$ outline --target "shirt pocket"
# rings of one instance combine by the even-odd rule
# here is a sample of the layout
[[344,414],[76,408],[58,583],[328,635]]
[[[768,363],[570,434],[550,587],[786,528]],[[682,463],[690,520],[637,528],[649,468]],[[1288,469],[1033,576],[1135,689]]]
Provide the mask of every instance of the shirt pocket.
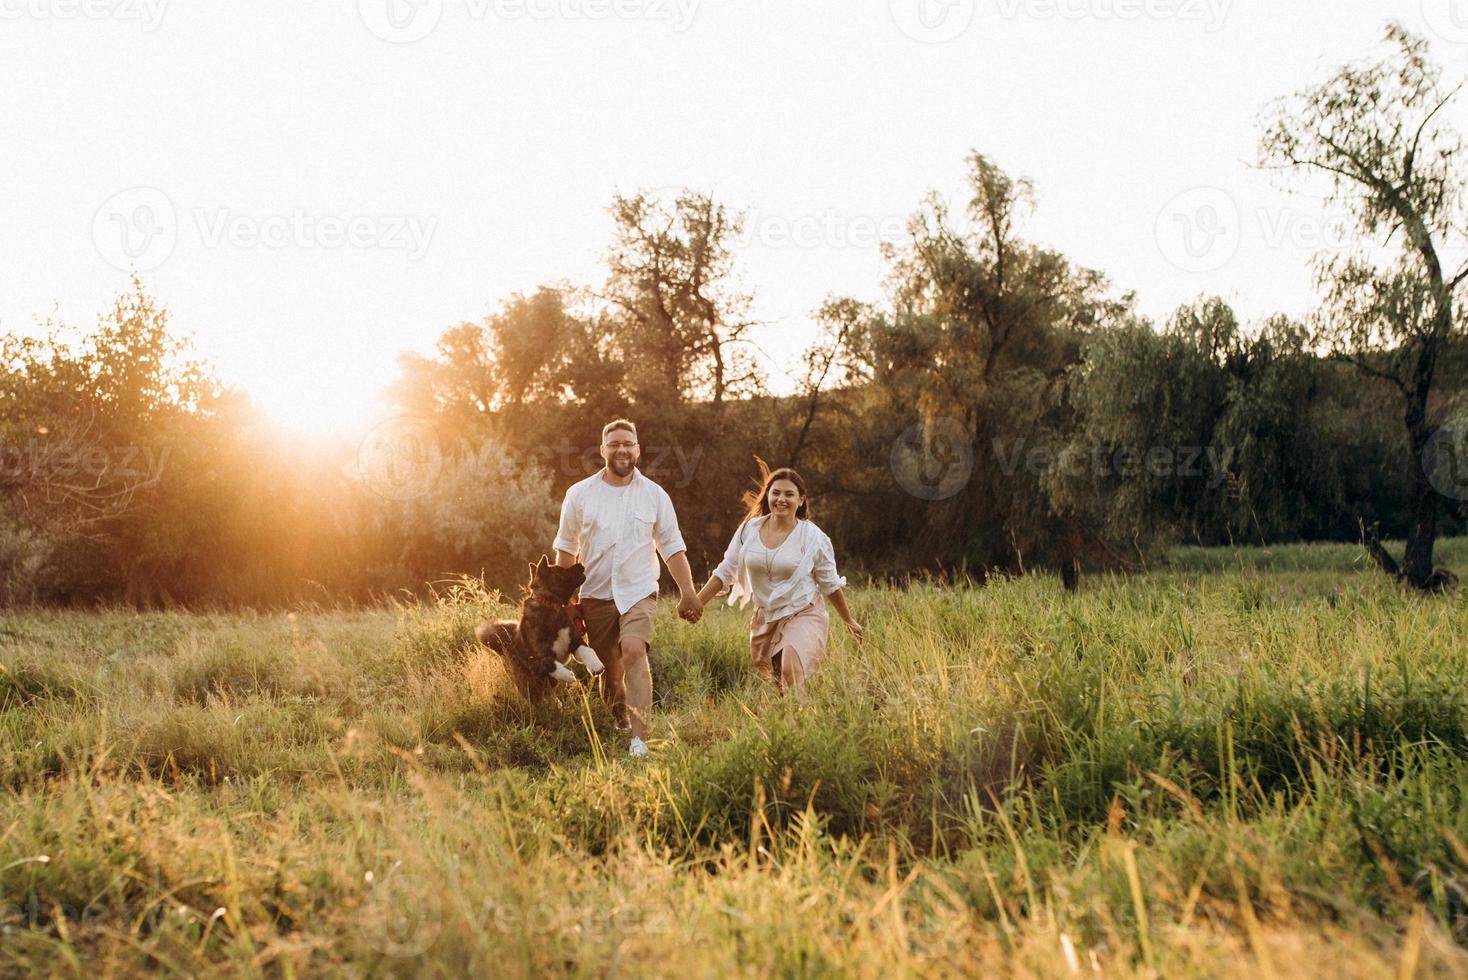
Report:
[[633,512],[631,522],[632,543],[639,548],[651,544],[654,539],[657,512],[655,504],[648,502],[636,507]]

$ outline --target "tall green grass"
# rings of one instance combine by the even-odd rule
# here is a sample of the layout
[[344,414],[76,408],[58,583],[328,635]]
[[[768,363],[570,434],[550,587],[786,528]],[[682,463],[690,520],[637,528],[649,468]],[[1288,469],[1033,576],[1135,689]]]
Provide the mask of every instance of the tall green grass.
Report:
[[11,972],[443,975],[1115,975],[1465,975],[1468,937],[1468,603],[1411,596],[1370,572],[1329,571],[1297,557],[1299,572],[1262,571],[1256,562],[1088,582],[1079,596],[1037,576],[971,588],[861,589],[851,597],[868,641],[839,636],[803,699],[778,697],[748,664],[744,615],[719,605],[691,627],[661,608],[652,658],[658,696],[650,759],[636,762],[589,686],[535,708],[516,698],[495,656],[473,647],[474,621],[511,612],[498,597],[464,585],[429,605],[283,616],[38,613],[11,618],[0,633],[0,961]]
[[[1308,543],[1300,544],[1228,548],[1176,547],[1169,552],[1168,567],[1176,571],[1200,573],[1243,570],[1305,572],[1349,572],[1374,566],[1362,547],[1353,543]],[[1468,537],[1440,539],[1435,546],[1435,564],[1468,572]],[[1400,558],[1404,550],[1404,541],[1386,541],[1385,545],[1390,552]]]

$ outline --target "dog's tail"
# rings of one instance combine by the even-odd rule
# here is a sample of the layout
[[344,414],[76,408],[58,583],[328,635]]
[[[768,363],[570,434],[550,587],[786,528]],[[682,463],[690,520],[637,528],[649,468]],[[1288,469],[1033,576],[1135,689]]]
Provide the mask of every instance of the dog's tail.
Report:
[[502,654],[508,652],[517,627],[514,622],[500,621],[496,622],[483,622],[475,627],[475,636],[479,642],[490,649]]

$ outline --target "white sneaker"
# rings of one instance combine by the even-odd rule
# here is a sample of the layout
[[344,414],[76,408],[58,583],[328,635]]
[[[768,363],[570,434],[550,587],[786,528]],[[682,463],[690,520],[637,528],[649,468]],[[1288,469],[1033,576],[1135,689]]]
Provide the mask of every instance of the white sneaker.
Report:
[[648,749],[642,738],[638,737],[633,737],[630,743],[629,750],[629,756],[637,758],[645,757],[648,753]]

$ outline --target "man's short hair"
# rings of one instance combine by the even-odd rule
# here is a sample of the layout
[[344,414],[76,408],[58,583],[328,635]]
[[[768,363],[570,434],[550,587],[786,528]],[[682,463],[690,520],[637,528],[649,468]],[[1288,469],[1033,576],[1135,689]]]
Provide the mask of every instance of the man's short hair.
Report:
[[625,419],[618,419],[606,424],[602,431],[602,441],[605,442],[610,434],[616,431],[622,430],[629,431],[632,435],[635,442],[637,439],[637,431],[635,426],[632,422]]

